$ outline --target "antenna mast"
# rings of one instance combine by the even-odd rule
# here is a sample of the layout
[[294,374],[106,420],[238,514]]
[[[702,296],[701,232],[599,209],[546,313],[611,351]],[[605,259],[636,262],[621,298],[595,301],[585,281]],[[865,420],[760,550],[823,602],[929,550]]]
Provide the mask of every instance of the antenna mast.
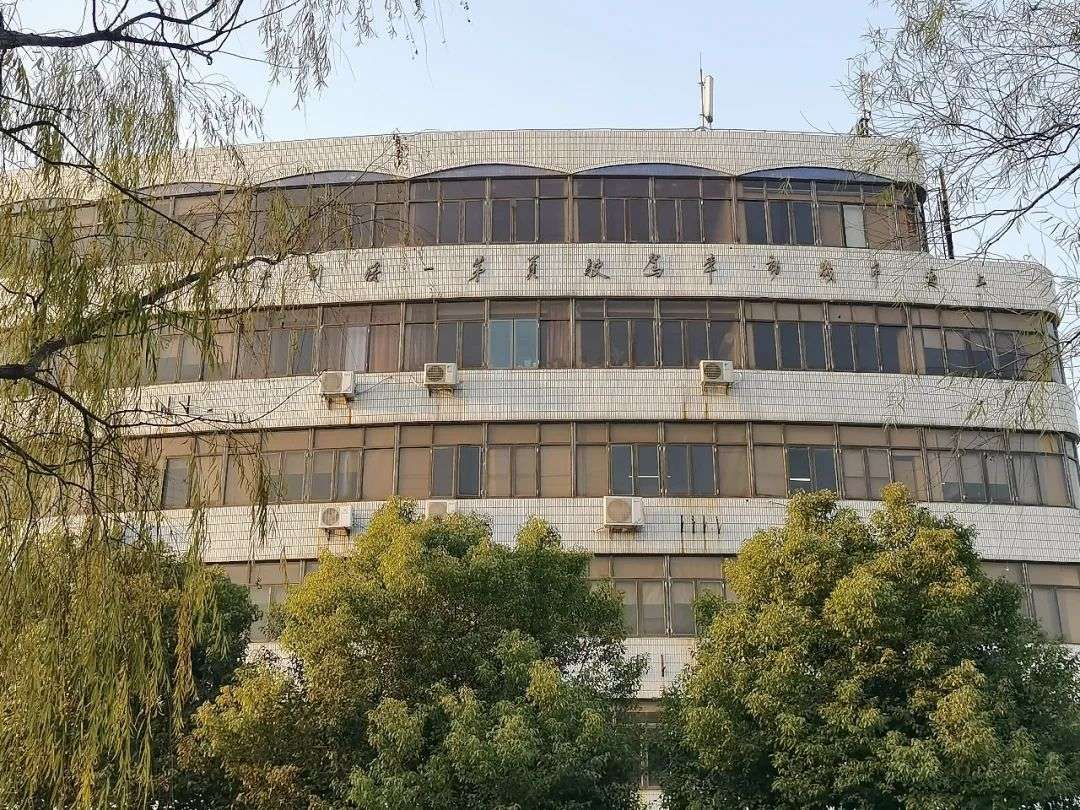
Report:
[[711,75],[704,74],[701,62],[701,56],[699,52],[699,80],[701,111],[700,112],[701,123],[698,129],[711,129],[713,121],[713,90],[714,80]]
[[869,88],[868,89],[869,77],[864,71],[859,77],[860,85],[860,95],[861,107],[860,116],[856,123],[854,132],[856,136],[866,137],[871,134],[871,115],[868,102]]

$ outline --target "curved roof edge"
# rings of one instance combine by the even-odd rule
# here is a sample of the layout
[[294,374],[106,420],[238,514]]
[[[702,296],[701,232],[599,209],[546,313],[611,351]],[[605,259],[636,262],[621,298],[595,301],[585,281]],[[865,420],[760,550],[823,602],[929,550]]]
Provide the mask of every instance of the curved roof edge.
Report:
[[608,166],[634,164],[668,164],[698,167],[724,175],[739,175],[791,167],[816,167],[863,174],[921,185],[925,177],[922,163],[909,143],[884,138],[818,134],[729,130],[544,130],[432,132],[260,143],[243,146],[228,154],[214,150],[196,151],[185,168],[185,181],[260,183],[289,176],[330,171],[376,172],[406,178],[464,171],[473,166],[528,166],[535,170],[571,175]]

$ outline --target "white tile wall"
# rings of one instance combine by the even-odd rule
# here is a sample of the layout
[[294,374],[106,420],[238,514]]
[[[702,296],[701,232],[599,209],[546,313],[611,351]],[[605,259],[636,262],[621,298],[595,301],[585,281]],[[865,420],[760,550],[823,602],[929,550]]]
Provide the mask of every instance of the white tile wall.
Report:
[[[601,527],[602,498],[535,499],[466,499],[457,502],[461,510],[479,513],[490,520],[494,539],[511,544],[517,531],[530,515],[539,515],[551,523],[567,545],[596,553],[699,553],[734,554],[754,531],[783,523],[786,503],[783,499],[755,498],[651,498],[645,500],[645,526],[638,534],[612,533]],[[977,530],[976,546],[981,556],[991,559],[1015,559],[1065,562],[1080,560],[1077,543],[1080,534],[1080,509],[1026,506],[959,504],[927,504],[934,514],[949,515]],[[262,539],[252,532],[251,510],[246,507],[221,507],[206,511],[209,543],[203,554],[210,561],[316,557],[327,536],[317,528],[319,504],[271,506],[269,535]],[[354,505],[355,529],[361,530],[380,503],[362,502]],[[169,512],[169,521],[178,543],[183,543],[188,511]],[[872,502],[843,502],[865,516],[874,508]]]
[[185,180],[210,182],[267,181],[303,173],[338,170],[380,172],[401,177],[413,177],[448,168],[480,164],[510,163],[569,173],[602,166],[629,163],[671,163],[698,166],[730,175],[763,169],[799,166],[829,167],[861,171],[904,181],[922,182],[923,166],[904,143],[887,139],[810,133],[740,130],[639,129],[635,130],[594,129],[590,130],[535,130],[428,132],[273,142],[247,145],[226,153],[210,150],[200,151],[183,171]]
[[[744,297],[961,306],[1026,310],[1054,310],[1055,295],[1052,278],[1047,269],[1033,262],[937,258],[925,253],[842,248],[719,244],[547,244],[539,245],[452,245],[333,251],[309,257],[317,272],[313,279],[306,261],[298,260],[278,266],[268,282],[266,303],[312,304],[345,301],[391,301],[441,298],[599,296]],[[646,277],[642,272],[651,253],[659,254],[662,277]],[[608,279],[584,276],[588,260],[601,260]],[[538,279],[525,280],[529,256],[539,255]],[[485,271],[476,282],[468,281],[474,260],[483,256]],[[364,282],[366,270],[378,261],[381,270],[379,282]],[[835,282],[819,275],[823,259],[832,264]],[[709,254],[717,257],[715,274],[706,274],[703,268]],[[779,275],[771,275],[766,264],[773,257],[779,264]],[[935,271],[937,287],[927,286],[927,273]],[[981,273],[986,286],[975,286]]]
[[304,377],[177,384],[146,389],[143,400],[207,416],[203,429],[213,429],[212,420],[227,419],[242,427],[284,427],[326,425],[359,425],[419,421],[448,422],[473,421],[641,419],[646,420],[769,420],[986,427],[1077,432],[1076,416],[1069,389],[1063,385],[987,379],[830,372],[741,370],[728,395],[702,392],[697,369],[540,369],[532,370],[463,370],[457,391],[430,395],[422,384],[422,372],[357,375],[357,396],[351,403],[328,406],[319,393],[317,377]]

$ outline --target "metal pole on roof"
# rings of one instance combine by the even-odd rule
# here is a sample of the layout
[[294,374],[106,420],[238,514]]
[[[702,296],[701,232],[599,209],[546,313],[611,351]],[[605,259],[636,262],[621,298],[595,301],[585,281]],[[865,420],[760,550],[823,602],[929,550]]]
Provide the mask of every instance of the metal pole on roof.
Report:
[[945,243],[946,258],[953,259],[955,256],[953,235],[951,225],[951,221],[949,205],[947,194],[946,182],[943,168],[939,166],[938,172],[939,182],[939,204]]

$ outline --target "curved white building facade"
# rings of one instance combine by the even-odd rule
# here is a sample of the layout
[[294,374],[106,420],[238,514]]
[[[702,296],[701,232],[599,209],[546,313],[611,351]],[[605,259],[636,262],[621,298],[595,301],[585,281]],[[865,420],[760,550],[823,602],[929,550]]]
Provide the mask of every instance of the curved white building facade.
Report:
[[[319,527],[326,506],[348,507],[354,531],[392,493],[490,516],[496,538],[509,541],[528,514],[551,521],[566,543],[595,553],[594,576],[613,578],[625,594],[633,647],[651,656],[642,697],[655,697],[687,660],[694,631],[689,605],[697,591],[723,588],[724,562],[754,530],[782,521],[786,495],[797,489],[832,488],[858,510],[869,511],[883,483],[904,480],[932,509],[977,527],[979,552],[995,571],[1026,585],[1030,611],[1053,633],[1080,643],[1080,482],[1076,461],[1077,413],[1052,354],[1057,315],[1050,274],[1033,263],[944,260],[925,251],[917,165],[897,158],[896,144],[865,138],[785,133],[664,130],[431,133],[265,144],[242,149],[243,175],[225,157],[202,153],[191,163],[191,186],[175,187],[177,215],[198,208],[198,195],[243,179],[302,206],[330,198],[348,208],[350,227],[326,237],[310,260],[317,272],[279,308],[242,326],[223,322],[219,343],[228,363],[212,374],[176,340],[166,348],[144,397],[250,419],[248,454],[225,449],[209,436],[163,440],[163,496],[167,506],[184,509],[195,470],[211,470],[208,562],[221,564],[263,604],[279,599],[335,538]],[[278,478],[270,535],[257,540],[238,476],[258,453]],[[352,372],[355,393],[347,400],[322,396],[319,373]],[[623,497],[636,531],[616,531],[605,525],[605,498]],[[454,363],[458,383],[449,391],[424,385],[426,363]],[[701,360],[733,363],[731,388],[701,385]]]

